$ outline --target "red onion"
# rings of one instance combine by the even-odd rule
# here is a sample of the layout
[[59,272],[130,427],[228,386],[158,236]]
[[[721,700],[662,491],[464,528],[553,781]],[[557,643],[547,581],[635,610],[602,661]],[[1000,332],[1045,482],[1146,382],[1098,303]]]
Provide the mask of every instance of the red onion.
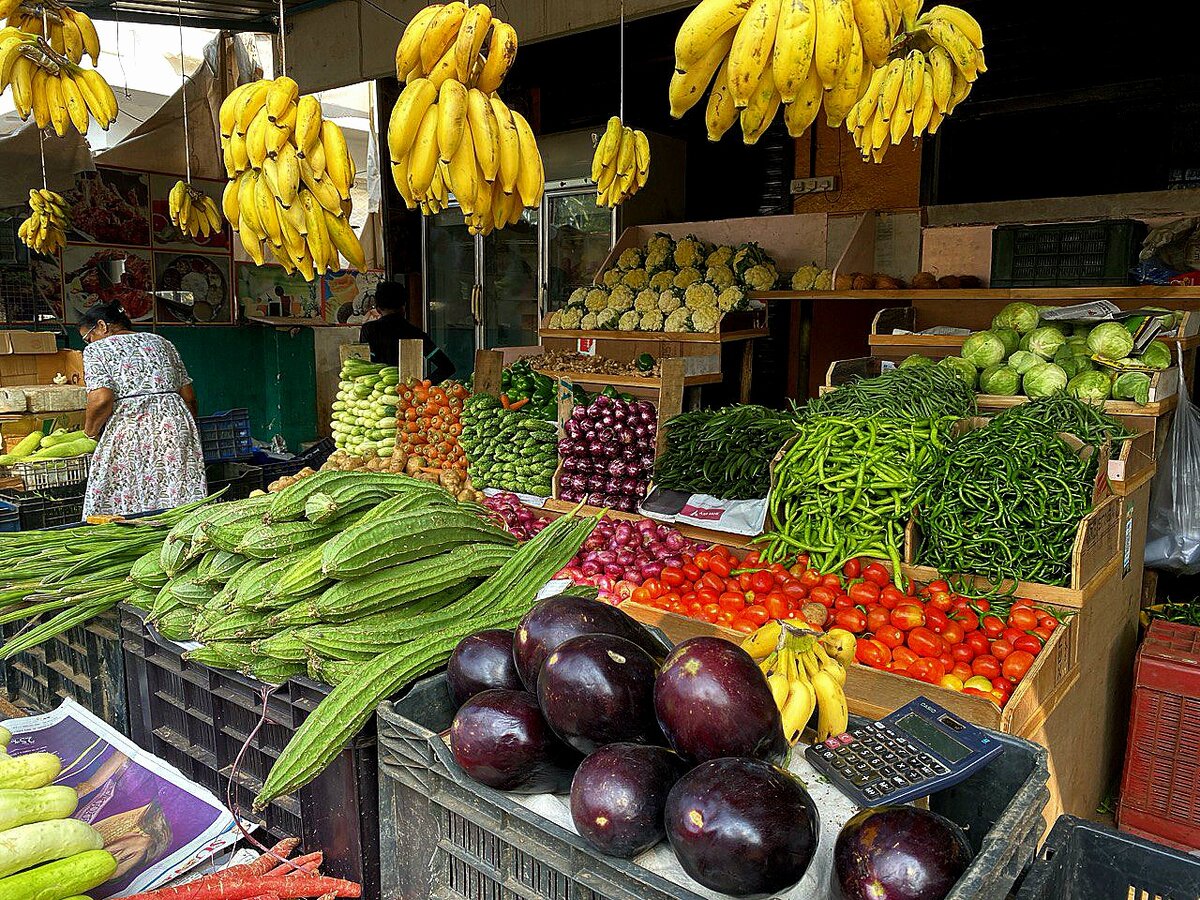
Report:
[[520,540],[524,541],[536,535],[548,523],[543,519],[539,518],[532,510],[524,506],[515,494],[502,492],[485,498],[482,504],[489,510],[502,526]]

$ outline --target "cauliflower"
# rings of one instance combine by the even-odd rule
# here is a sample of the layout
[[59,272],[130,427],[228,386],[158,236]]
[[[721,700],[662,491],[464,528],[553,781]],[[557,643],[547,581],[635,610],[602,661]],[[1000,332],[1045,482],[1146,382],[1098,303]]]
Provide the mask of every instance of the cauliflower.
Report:
[[662,329],[667,332],[685,332],[691,330],[692,320],[691,311],[685,308],[679,308],[667,316]]
[[607,291],[599,288],[592,288],[587,295],[585,303],[586,310],[593,313],[596,313],[606,308],[608,304],[609,295]]
[[831,290],[833,285],[833,273],[831,269],[822,269],[813,283],[813,290]]
[[714,286],[718,292],[735,284],[736,280],[732,270],[728,265],[709,265],[706,270],[704,279]]
[[651,273],[672,269],[674,268],[673,261],[673,245],[664,247],[652,248],[647,249],[645,260],[645,269]]
[[607,308],[612,309],[619,313],[623,313],[633,307],[635,294],[630,288],[624,285],[619,285],[614,288],[609,296],[608,301]]
[[581,327],[581,323],[582,315],[580,307],[571,306],[561,311],[561,315],[558,326],[553,326],[565,329],[577,329]]
[[667,289],[660,293],[658,301],[658,309],[664,316],[678,309],[682,306],[682,301],[680,292],[673,289]]
[[729,266],[732,261],[734,254],[734,248],[727,246],[718,246],[707,256],[706,263],[706,267],[725,266]]
[[638,248],[632,247],[625,250],[620,254],[617,264],[620,269],[626,271],[640,267],[643,261],[643,251]]
[[718,297],[718,307],[721,313],[742,310],[748,307],[748,301],[744,291],[739,287],[735,286],[731,286],[720,293]]
[[676,243],[673,256],[675,265],[681,269],[687,267],[696,267],[707,258],[707,248],[701,240],[690,234]]
[[615,309],[610,307],[600,311],[596,315],[596,327],[601,330],[613,330],[617,328],[621,314]]
[[683,268],[678,271],[673,280],[674,287],[683,290],[701,279],[700,273],[697,268],[689,266]]
[[797,291],[811,290],[821,270],[814,262],[800,268],[793,275],[791,281],[791,289]]
[[697,282],[687,287],[684,297],[685,306],[692,309],[702,309],[707,308],[716,309],[717,305],[718,295],[713,286],[704,282]]
[[649,276],[644,268],[635,268],[626,272],[622,279],[622,283],[635,291],[641,290],[649,285]]
[[550,313],[546,323],[546,327],[552,329],[560,329],[566,327],[561,324],[562,316],[562,310],[555,310]]
[[672,237],[668,234],[661,232],[657,232],[647,242],[647,252],[665,252],[669,254],[673,252],[675,243]]
[[718,310],[705,308],[699,310],[693,311],[691,324],[694,330],[698,332],[713,332],[717,330],[721,318],[721,314]]
[[638,331],[639,323],[642,317],[640,313],[635,310],[629,310],[620,316],[618,327],[620,331]]
[[597,314],[594,312],[588,312],[582,316],[578,327],[583,330],[595,330],[597,326]]
[[616,267],[605,272],[602,277],[602,282],[605,287],[611,288],[619,284],[624,273]]
[[574,290],[569,297],[567,302],[567,306],[572,307],[584,307],[589,288],[585,286]]
[[744,286],[752,290],[763,291],[768,291],[773,289],[778,279],[778,274],[773,264],[769,262],[753,266],[745,270],[741,277],[741,281]]
[[658,303],[659,291],[648,288],[638,293],[635,299],[634,305],[634,309],[638,312],[643,314],[652,311],[658,311]]
[[664,319],[663,314],[657,310],[653,310],[643,314],[639,323],[638,330],[645,331],[660,331],[663,329]]
[[657,272],[650,278],[649,287],[654,289],[657,293],[674,286],[675,271],[671,270],[662,270]]

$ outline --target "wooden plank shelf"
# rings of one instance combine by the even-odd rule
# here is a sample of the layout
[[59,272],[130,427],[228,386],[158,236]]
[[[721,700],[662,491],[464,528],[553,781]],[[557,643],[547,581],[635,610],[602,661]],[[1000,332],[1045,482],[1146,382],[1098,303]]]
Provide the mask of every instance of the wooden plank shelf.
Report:
[[704,343],[718,344],[755,339],[768,336],[767,328],[749,328],[726,332],[663,332],[600,330],[576,330],[541,328],[538,335],[542,338],[555,338],[655,342]]
[[[1176,408],[1178,401],[1177,393],[1160,400],[1141,405],[1131,401],[1108,400],[1104,401],[1104,411],[1110,415],[1121,416],[1162,416]],[[976,404],[981,411],[988,410],[1008,409],[1028,402],[1030,398],[1023,396],[1011,396],[976,394]]]
[[[615,388],[644,388],[650,390],[659,390],[663,384],[661,378],[654,376],[621,375],[536,369],[539,373],[551,378],[565,380],[585,386],[611,386]],[[685,388],[703,385],[721,383],[722,377],[721,372],[704,374],[684,375],[682,384]]]
[[1018,288],[942,289],[922,290],[912,289],[890,290],[820,290],[798,291],[782,290],[748,293],[749,298],[766,302],[804,300],[891,300],[910,301],[1005,300],[1047,301],[1060,300],[1064,305],[1099,299],[1152,301],[1157,300],[1200,301],[1200,286],[1170,286],[1137,285],[1131,286],[1054,288]]

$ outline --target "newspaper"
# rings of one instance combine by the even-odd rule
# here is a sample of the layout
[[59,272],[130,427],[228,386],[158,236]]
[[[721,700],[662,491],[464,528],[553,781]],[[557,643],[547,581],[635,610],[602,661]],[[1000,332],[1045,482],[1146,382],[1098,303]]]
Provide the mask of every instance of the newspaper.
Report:
[[731,500],[719,498],[704,494],[688,494],[656,487],[639,507],[639,513],[662,522],[686,525],[742,536],[752,536],[760,534],[764,528],[768,510],[768,499]]
[[[240,836],[234,818],[211,792],[186,778],[180,771],[139,747],[69,698],[58,708],[45,714],[8,720],[2,724],[13,733],[8,750],[13,755],[44,751],[57,754],[64,764],[56,784],[74,787],[79,794],[79,806],[72,817],[92,824],[105,838],[105,846],[118,860],[115,878],[89,893],[96,900],[121,897],[159,887],[234,845]],[[255,826],[242,822],[248,830]]]

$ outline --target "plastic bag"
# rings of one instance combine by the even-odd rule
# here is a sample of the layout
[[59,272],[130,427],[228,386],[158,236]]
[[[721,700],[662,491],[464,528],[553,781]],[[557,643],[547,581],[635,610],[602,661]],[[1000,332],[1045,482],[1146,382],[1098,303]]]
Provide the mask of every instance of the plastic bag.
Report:
[[1186,382],[1181,378],[1178,404],[1165,445],[1160,455],[1151,493],[1145,564],[1146,568],[1163,569],[1186,575],[1200,574],[1200,409],[1191,402]]

